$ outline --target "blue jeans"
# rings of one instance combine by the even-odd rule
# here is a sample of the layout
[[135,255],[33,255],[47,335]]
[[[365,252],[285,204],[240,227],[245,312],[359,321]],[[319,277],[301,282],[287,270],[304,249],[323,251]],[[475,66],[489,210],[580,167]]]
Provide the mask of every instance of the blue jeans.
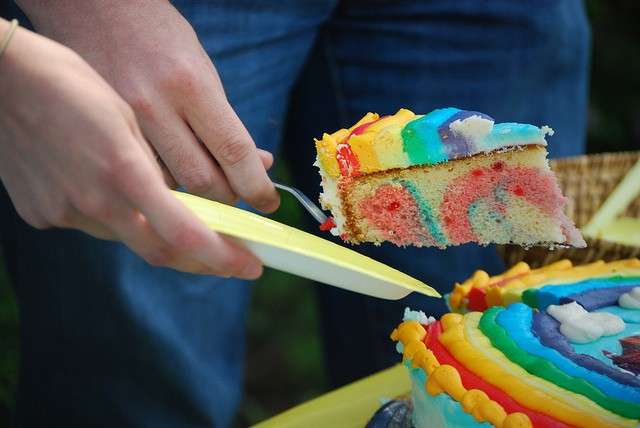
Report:
[[[556,130],[549,149],[554,157],[580,153],[584,150],[589,47],[589,30],[580,0],[478,1],[319,0],[227,1],[183,0],[173,2],[194,26],[219,71],[232,104],[259,146],[289,159],[295,184],[314,197],[319,189],[312,138],[352,123],[368,110],[387,114],[405,106],[421,113],[446,105],[486,112],[498,120],[548,124]],[[22,349],[18,412],[21,426],[60,424],[68,426],[230,426],[239,401],[242,378],[244,323],[251,288],[242,281],[189,275],[150,267],[120,244],[99,241],[72,231],[35,231],[18,219],[5,193],[0,197],[1,241],[20,304]],[[332,384],[337,385],[386,367],[398,360],[387,337],[406,304],[437,315],[445,310],[442,302],[413,295],[399,302],[377,300],[326,287],[320,287],[326,357]],[[402,249],[385,245],[358,247],[360,251],[427,281],[443,292],[481,266],[493,272],[502,268],[494,250],[470,245],[446,250]]]

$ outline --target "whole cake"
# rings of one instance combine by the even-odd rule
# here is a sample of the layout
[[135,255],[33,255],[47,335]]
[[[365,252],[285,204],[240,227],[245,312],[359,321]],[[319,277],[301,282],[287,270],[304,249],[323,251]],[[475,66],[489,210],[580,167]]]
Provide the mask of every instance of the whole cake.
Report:
[[497,123],[485,114],[445,107],[424,115],[417,115],[406,109],[399,110],[396,114],[382,117],[370,112],[349,129],[342,129],[316,140],[317,162],[322,180],[321,205],[332,212],[333,219],[329,227],[346,241],[353,243],[389,241],[400,246],[407,245],[445,247],[470,242],[552,246],[556,244],[580,247],[586,245],[580,234],[562,210],[565,200],[548,165],[545,136],[554,134],[552,128],[516,123]]
[[416,428],[429,427],[639,427],[640,416],[640,260],[634,259],[608,263],[598,263],[575,267],[564,261],[536,270],[530,270],[521,265],[493,278],[479,272],[460,286],[472,289],[482,283],[486,288],[517,285],[518,293],[510,294],[508,307],[486,304],[484,312],[472,311],[468,303],[462,304],[469,292],[462,293],[456,309],[469,310],[465,313],[448,313],[439,320],[428,318],[421,312],[406,310],[404,320],[391,335],[409,370],[412,383],[413,421]]

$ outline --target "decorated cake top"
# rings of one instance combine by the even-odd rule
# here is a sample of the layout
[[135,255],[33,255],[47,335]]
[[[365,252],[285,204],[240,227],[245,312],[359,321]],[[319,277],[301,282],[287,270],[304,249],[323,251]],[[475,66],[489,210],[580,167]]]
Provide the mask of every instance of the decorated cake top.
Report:
[[472,415],[476,423],[488,422],[497,427],[528,426],[563,427],[637,427],[640,416],[640,284],[640,261],[634,259],[606,264],[602,263],[573,268],[564,262],[533,271],[504,273],[501,279],[543,277],[531,291],[532,295],[506,307],[494,306],[482,312],[452,313],[444,315],[439,321],[408,315],[391,334],[410,369],[413,380],[423,378],[426,393],[434,397],[445,392],[454,402],[458,413]]
[[368,113],[359,121],[349,129],[342,129],[331,134],[325,133],[321,139],[316,141],[319,165],[331,177],[350,177],[397,168],[404,168],[415,165],[427,165],[440,163],[477,154],[518,146],[531,145],[546,145],[545,134],[553,135],[553,130],[546,126],[540,128],[534,125],[514,123],[501,123],[495,124],[492,118],[482,113],[451,108],[436,109],[427,115],[416,115],[408,109],[400,109],[396,114],[382,117],[375,113]]
[[640,259],[629,259],[607,263],[600,261],[585,265],[574,267],[569,260],[562,260],[537,269],[531,269],[525,262],[520,262],[504,273],[491,277],[486,272],[479,270],[463,283],[455,285],[453,290],[447,297],[447,302],[451,310],[455,312],[482,311],[492,306],[500,305],[505,306],[515,302],[524,302],[533,307],[543,308],[560,300],[551,296],[559,296],[563,292],[562,298],[578,287],[577,282],[585,280],[591,280],[598,284],[615,284],[619,281],[625,282],[625,278],[640,278]]

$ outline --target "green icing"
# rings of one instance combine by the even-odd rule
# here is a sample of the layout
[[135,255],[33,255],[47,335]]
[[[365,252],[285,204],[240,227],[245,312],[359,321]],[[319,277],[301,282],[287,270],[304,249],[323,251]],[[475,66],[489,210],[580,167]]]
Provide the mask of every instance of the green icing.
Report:
[[521,349],[509,335],[507,331],[496,322],[496,317],[505,308],[499,307],[494,307],[487,310],[482,316],[479,324],[479,328],[491,342],[493,346],[499,350],[511,361],[537,377],[544,379],[565,389],[585,396],[602,407],[623,417],[636,419],[640,418],[640,404],[635,404],[610,397],[605,394],[586,380],[567,375],[548,360],[532,355]]
[[403,142],[403,149],[407,154],[411,163],[415,165],[430,164],[434,164],[447,161],[448,159],[443,146],[438,132],[438,128],[441,123],[438,119],[440,115],[435,111],[425,116],[407,123],[401,131],[401,135]]
[[537,289],[527,289],[523,291],[521,301],[522,299],[522,302],[529,306],[533,308],[537,308],[538,306],[537,293]]
[[399,180],[400,183],[405,189],[411,193],[418,206],[423,223],[427,226],[431,236],[438,244],[446,245],[448,241],[440,228],[437,220],[434,216],[431,208],[427,202],[422,196],[415,185],[411,182],[404,180]]

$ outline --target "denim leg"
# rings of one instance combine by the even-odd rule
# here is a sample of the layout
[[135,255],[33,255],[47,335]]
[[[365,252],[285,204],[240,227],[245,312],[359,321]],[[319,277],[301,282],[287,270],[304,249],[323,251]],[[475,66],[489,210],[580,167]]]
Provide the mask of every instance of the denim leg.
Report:
[[[344,0],[325,29],[294,93],[286,141],[305,141],[356,121],[366,112],[392,113],[402,106],[424,114],[438,107],[451,106],[485,112],[500,121],[516,121],[551,126],[556,130],[549,147],[552,157],[583,153],[585,140],[589,46],[589,27],[580,1],[416,1],[384,1]],[[342,384],[397,362],[399,358],[387,337],[407,305],[438,316],[446,310],[443,301],[413,295],[397,302],[382,301],[326,287],[319,287],[328,367],[334,385]],[[361,244],[357,250],[417,277],[445,293],[479,267],[494,273],[504,268],[493,249],[467,245],[446,250],[401,248],[386,244],[379,247]],[[295,169],[296,179],[310,194],[317,194],[319,178],[309,166],[314,156],[312,144],[308,144],[303,153],[296,151],[299,167]],[[356,350],[368,359],[352,358]],[[333,90],[329,94],[326,81]]]
[[[29,227],[17,217],[6,194],[0,186],[0,239],[20,305],[22,349],[18,406],[18,417],[20,426],[139,426],[162,427],[229,426],[240,400],[244,351],[245,316],[249,300],[249,284],[243,281],[185,274],[166,269],[152,268],[121,244],[100,241],[78,232],[63,230],[38,231]],[[316,3],[235,1],[224,2],[179,1],[173,2],[193,24],[205,48],[213,57],[232,104],[260,147],[275,151],[281,134],[281,125],[290,90],[313,42],[319,22],[327,18],[333,5],[329,1]]]

